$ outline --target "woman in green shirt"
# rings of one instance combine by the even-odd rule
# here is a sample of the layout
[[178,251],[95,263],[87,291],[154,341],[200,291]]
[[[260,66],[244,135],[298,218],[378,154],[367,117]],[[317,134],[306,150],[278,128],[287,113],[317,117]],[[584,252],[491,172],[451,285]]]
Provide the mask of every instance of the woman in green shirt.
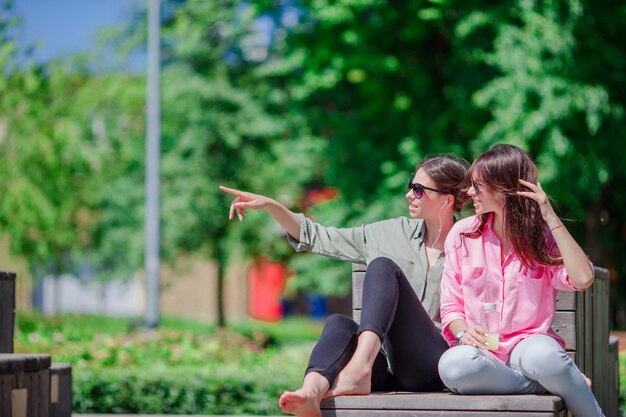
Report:
[[326,227],[288,209],[269,197],[223,187],[219,189],[236,196],[230,207],[229,219],[236,215],[242,221],[247,209],[265,210],[284,228],[293,247],[298,251],[309,251],[334,258],[367,265],[364,283],[360,325],[347,316],[335,314],[327,318],[323,332],[311,355],[302,387],[295,391],[287,391],[278,399],[282,411],[304,417],[321,417],[319,404],[323,398],[340,395],[368,394],[373,390],[433,391],[444,389],[436,368],[439,358],[448,347],[440,332],[439,289],[443,265],[443,243],[454,222],[454,213],[459,211],[467,198],[462,186],[468,166],[466,161],[453,155],[437,155],[425,159],[417,168],[415,175],[408,182],[409,217],[401,217],[350,228]]

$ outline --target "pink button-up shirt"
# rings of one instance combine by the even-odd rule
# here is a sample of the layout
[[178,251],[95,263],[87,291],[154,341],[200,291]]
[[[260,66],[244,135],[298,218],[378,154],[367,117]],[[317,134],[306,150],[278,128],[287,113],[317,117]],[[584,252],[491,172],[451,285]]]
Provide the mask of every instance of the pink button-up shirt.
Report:
[[[465,237],[462,233],[474,230],[479,221],[478,217],[472,216],[457,222],[450,231],[445,243],[445,261],[441,285],[441,312],[444,337],[450,345],[456,345],[456,339],[449,329],[450,323],[458,318],[467,322],[469,326],[480,325],[483,304],[495,302],[500,316],[500,337],[499,348],[491,352],[501,361],[506,363],[512,350],[521,340],[533,334],[543,334],[553,337],[565,348],[564,342],[551,328],[555,313],[557,290],[577,291],[570,283],[564,266],[549,266],[537,265],[530,268],[525,267],[511,249],[505,260],[501,264],[501,244],[492,228],[493,214],[491,214],[480,236],[476,238]],[[552,251],[559,251],[551,235],[546,241]]]

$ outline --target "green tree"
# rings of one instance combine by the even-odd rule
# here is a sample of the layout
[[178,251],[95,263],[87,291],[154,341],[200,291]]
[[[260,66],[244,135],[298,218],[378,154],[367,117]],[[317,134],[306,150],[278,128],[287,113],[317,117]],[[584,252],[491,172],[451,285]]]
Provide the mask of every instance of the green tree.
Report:
[[83,138],[88,128],[70,110],[73,97],[85,82],[85,76],[79,71],[69,74],[64,66],[55,64],[45,67],[35,64],[30,57],[27,49],[20,46],[11,38],[12,30],[19,22],[10,3],[6,3],[0,16],[0,40],[3,48],[0,57],[0,189],[3,197],[0,203],[0,230],[10,237],[12,251],[26,258],[36,278],[48,273],[56,274],[71,267],[76,252],[90,243],[93,226],[93,214],[90,209],[90,190],[86,185],[94,172],[98,169],[94,152],[97,145]]
[[[626,265],[615,255],[623,250],[622,224],[623,199],[609,190],[621,189],[625,179],[620,164],[623,157],[623,87],[624,51],[618,35],[623,27],[625,8],[621,2],[596,3],[576,0],[516,0],[501,2],[434,0],[419,2],[397,2],[362,0],[326,1],[302,1],[294,12],[291,5],[260,7],[259,13],[274,16],[278,23],[288,13],[299,17],[296,25],[284,27],[277,23],[276,38],[286,29],[286,41],[275,46],[288,58],[274,70],[280,82],[287,86],[293,107],[305,114],[314,132],[328,140],[329,151],[323,175],[316,178],[317,186],[334,185],[340,190],[340,198],[313,211],[322,221],[347,226],[404,213],[404,203],[400,190],[414,163],[427,153],[449,151],[471,158],[497,142],[515,143],[527,149],[538,161],[547,190],[560,202],[563,216],[580,221],[573,226],[576,237],[588,247],[594,261],[609,266],[614,262],[623,275]],[[313,285],[322,286],[319,276],[310,280]]]
[[241,186],[286,197],[291,201],[297,201],[303,183],[308,181],[321,148],[319,141],[302,130],[287,117],[283,117],[281,92],[254,72],[258,64],[253,60],[254,22],[252,13],[236,1],[207,2],[191,0],[176,8],[171,21],[164,29],[164,43],[171,46],[172,63],[164,66],[164,91],[163,134],[164,148],[163,169],[164,185],[163,192],[164,246],[189,251],[201,251],[218,264],[218,322],[224,325],[225,319],[222,304],[222,292],[225,268],[234,249],[228,238],[233,231],[246,246],[250,255],[261,252],[260,245],[277,238],[273,225],[265,216],[259,216],[244,225],[236,224],[234,229],[227,223],[227,210],[231,198],[218,190],[220,184]]
[[[623,293],[626,264],[618,254],[624,251],[623,224],[623,210],[625,199],[610,190],[621,189],[625,183],[625,174],[621,166],[625,153],[623,149],[625,101],[622,74],[625,69],[626,54],[615,34],[624,27],[626,8],[619,2],[608,2],[599,8],[596,3],[576,0],[564,1],[542,1],[518,0],[504,13],[483,10],[472,12],[459,23],[457,31],[461,45],[473,51],[474,64],[485,65],[496,71],[494,76],[472,95],[474,105],[489,112],[490,118],[471,145],[476,154],[496,142],[515,143],[528,150],[538,161],[544,186],[560,203],[562,215],[578,221],[572,227],[578,240],[583,243],[594,262],[618,271],[621,277],[613,291],[615,295]],[[485,48],[476,39],[477,33],[487,30],[495,33],[494,41]]]

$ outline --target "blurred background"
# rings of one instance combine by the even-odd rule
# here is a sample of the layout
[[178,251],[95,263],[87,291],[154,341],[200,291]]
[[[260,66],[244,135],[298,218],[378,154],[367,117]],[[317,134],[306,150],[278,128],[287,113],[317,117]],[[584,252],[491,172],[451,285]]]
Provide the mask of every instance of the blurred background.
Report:
[[[267,346],[281,346],[280,340],[297,341],[293,362],[281,365],[263,358],[263,366],[283,366],[297,369],[268,389],[268,401],[251,400],[258,414],[276,412],[274,393],[299,382],[309,349],[327,313],[350,311],[350,264],[305,254],[295,255],[278,226],[264,213],[250,212],[243,222],[227,222],[230,197],[218,190],[219,184],[265,194],[327,225],[350,226],[406,214],[405,186],[417,163],[429,153],[454,152],[470,160],[496,143],[512,143],[526,149],[538,163],[543,188],[554,198],[559,213],[595,264],[608,268],[611,275],[611,329],[626,330],[626,138],[626,46],[626,5],[623,1],[551,0],[510,0],[497,2],[474,0],[278,0],[274,1],[162,0],[161,5],[160,302],[161,326],[174,333],[172,344],[159,342],[162,362],[182,369],[173,351],[202,363],[225,360],[181,346],[207,345],[204,338],[235,328],[254,352]],[[122,376],[93,377],[98,368],[141,364],[147,335],[131,331],[140,327],[145,309],[144,236],[146,161],[147,0],[1,0],[0,13],[0,268],[17,272],[18,348],[51,351],[78,367],[75,409],[85,412],[129,412],[118,397],[105,407],[103,386],[122,383]],[[231,337],[215,336],[214,352],[228,349]],[[207,412],[199,404],[184,407],[156,411]],[[80,325],[99,329],[103,339],[76,330]],[[227,375],[225,384],[247,380],[239,374]],[[224,407],[219,413],[251,411]]]

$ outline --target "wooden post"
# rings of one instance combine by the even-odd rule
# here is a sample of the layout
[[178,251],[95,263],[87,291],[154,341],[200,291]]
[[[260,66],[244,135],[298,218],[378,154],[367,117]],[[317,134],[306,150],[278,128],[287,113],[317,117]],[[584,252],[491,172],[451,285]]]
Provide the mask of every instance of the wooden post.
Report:
[[53,363],[50,370],[50,410],[49,417],[71,417],[72,401],[72,380],[71,367],[69,364]]
[[48,417],[50,405],[50,378],[49,374],[50,356],[43,354],[0,354],[0,417]]
[[619,417],[619,372],[618,349],[618,336],[610,336],[609,343],[609,368],[607,373],[609,378],[610,384],[608,391],[609,399],[609,406],[606,412],[606,417]]
[[14,321],[15,323],[15,281],[16,277],[15,273],[0,270],[0,353],[13,353]]

